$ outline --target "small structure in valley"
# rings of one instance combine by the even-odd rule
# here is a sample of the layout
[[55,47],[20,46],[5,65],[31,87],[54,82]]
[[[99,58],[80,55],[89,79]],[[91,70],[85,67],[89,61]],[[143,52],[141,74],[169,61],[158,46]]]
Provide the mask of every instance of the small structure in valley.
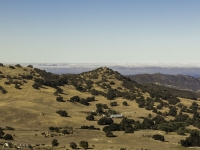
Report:
[[6,142],[3,144],[3,148],[12,148],[13,146],[14,145],[10,142]]
[[16,147],[19,148],[30,148],[33,147],[29,144],[20,144]]
[[122,118],[124,116],[121,114],[114,114],[109,116],[111,117],[109,118]]

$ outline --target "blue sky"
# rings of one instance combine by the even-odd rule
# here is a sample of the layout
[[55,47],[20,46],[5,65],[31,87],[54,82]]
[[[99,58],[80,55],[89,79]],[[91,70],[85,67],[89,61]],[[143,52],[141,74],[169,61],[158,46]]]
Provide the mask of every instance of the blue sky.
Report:
[[59,62],[78,63],[102,63],[100,62],[116,63],[199,63],[200,49],[200,0],[0,0],[0,62],[26,62],[24,63],[40,62],[61,63]]

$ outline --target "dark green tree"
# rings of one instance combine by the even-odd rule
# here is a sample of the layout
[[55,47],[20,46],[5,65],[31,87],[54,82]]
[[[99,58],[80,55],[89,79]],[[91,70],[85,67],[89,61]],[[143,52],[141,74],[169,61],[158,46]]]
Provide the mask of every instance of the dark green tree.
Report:
[[92,115],[90,115],[85,118],[90,121],[94,121],[94,116]]
[[87,141],[80,141],[79,144],[79,146],[85,149],[88,149],[88,145],[89,146]]
[[72,149],[76,149],[77,148],[77,144],[73,142],[70,142],[70,146]]
[[108,100],[113,100],[116,96],[112,89],[109,89],[107,93],[107,96],[106,96]]
[[66,102],[64,101],[62,96],[60,96],[55,99],[59,102]]
[[53,139],[52,142],[52,147],[58,146],[59,144],[57,140],[58,139]]
[[155,136],[154,134],[152,138],[155,140],[158,140],[163,142],[164,140],[165,142],[164,136],[163,136],[159,134],[155,134]]
[[13,139],[12,135],[8,134],[7,133],[4,137],[5,140],[13,140]]
[[128,105],[127,101],[125,101],[122,103],[124,106],[128,106]]

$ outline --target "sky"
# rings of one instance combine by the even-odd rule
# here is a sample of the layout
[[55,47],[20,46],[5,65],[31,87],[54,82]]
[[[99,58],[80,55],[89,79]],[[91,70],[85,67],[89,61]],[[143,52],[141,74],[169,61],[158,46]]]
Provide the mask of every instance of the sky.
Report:
[[198,0],[0,0],[0,62],[37,63],[129,63],[191,63],[200,63],[200,1]]

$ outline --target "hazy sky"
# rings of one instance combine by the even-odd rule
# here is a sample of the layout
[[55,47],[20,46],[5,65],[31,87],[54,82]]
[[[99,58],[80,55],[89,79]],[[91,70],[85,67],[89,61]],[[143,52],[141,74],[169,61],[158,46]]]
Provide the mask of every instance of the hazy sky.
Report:
[[0,62],[53,62],[86,63],[90,62],[129,63],[200,63],[200,0],[0,0]]

